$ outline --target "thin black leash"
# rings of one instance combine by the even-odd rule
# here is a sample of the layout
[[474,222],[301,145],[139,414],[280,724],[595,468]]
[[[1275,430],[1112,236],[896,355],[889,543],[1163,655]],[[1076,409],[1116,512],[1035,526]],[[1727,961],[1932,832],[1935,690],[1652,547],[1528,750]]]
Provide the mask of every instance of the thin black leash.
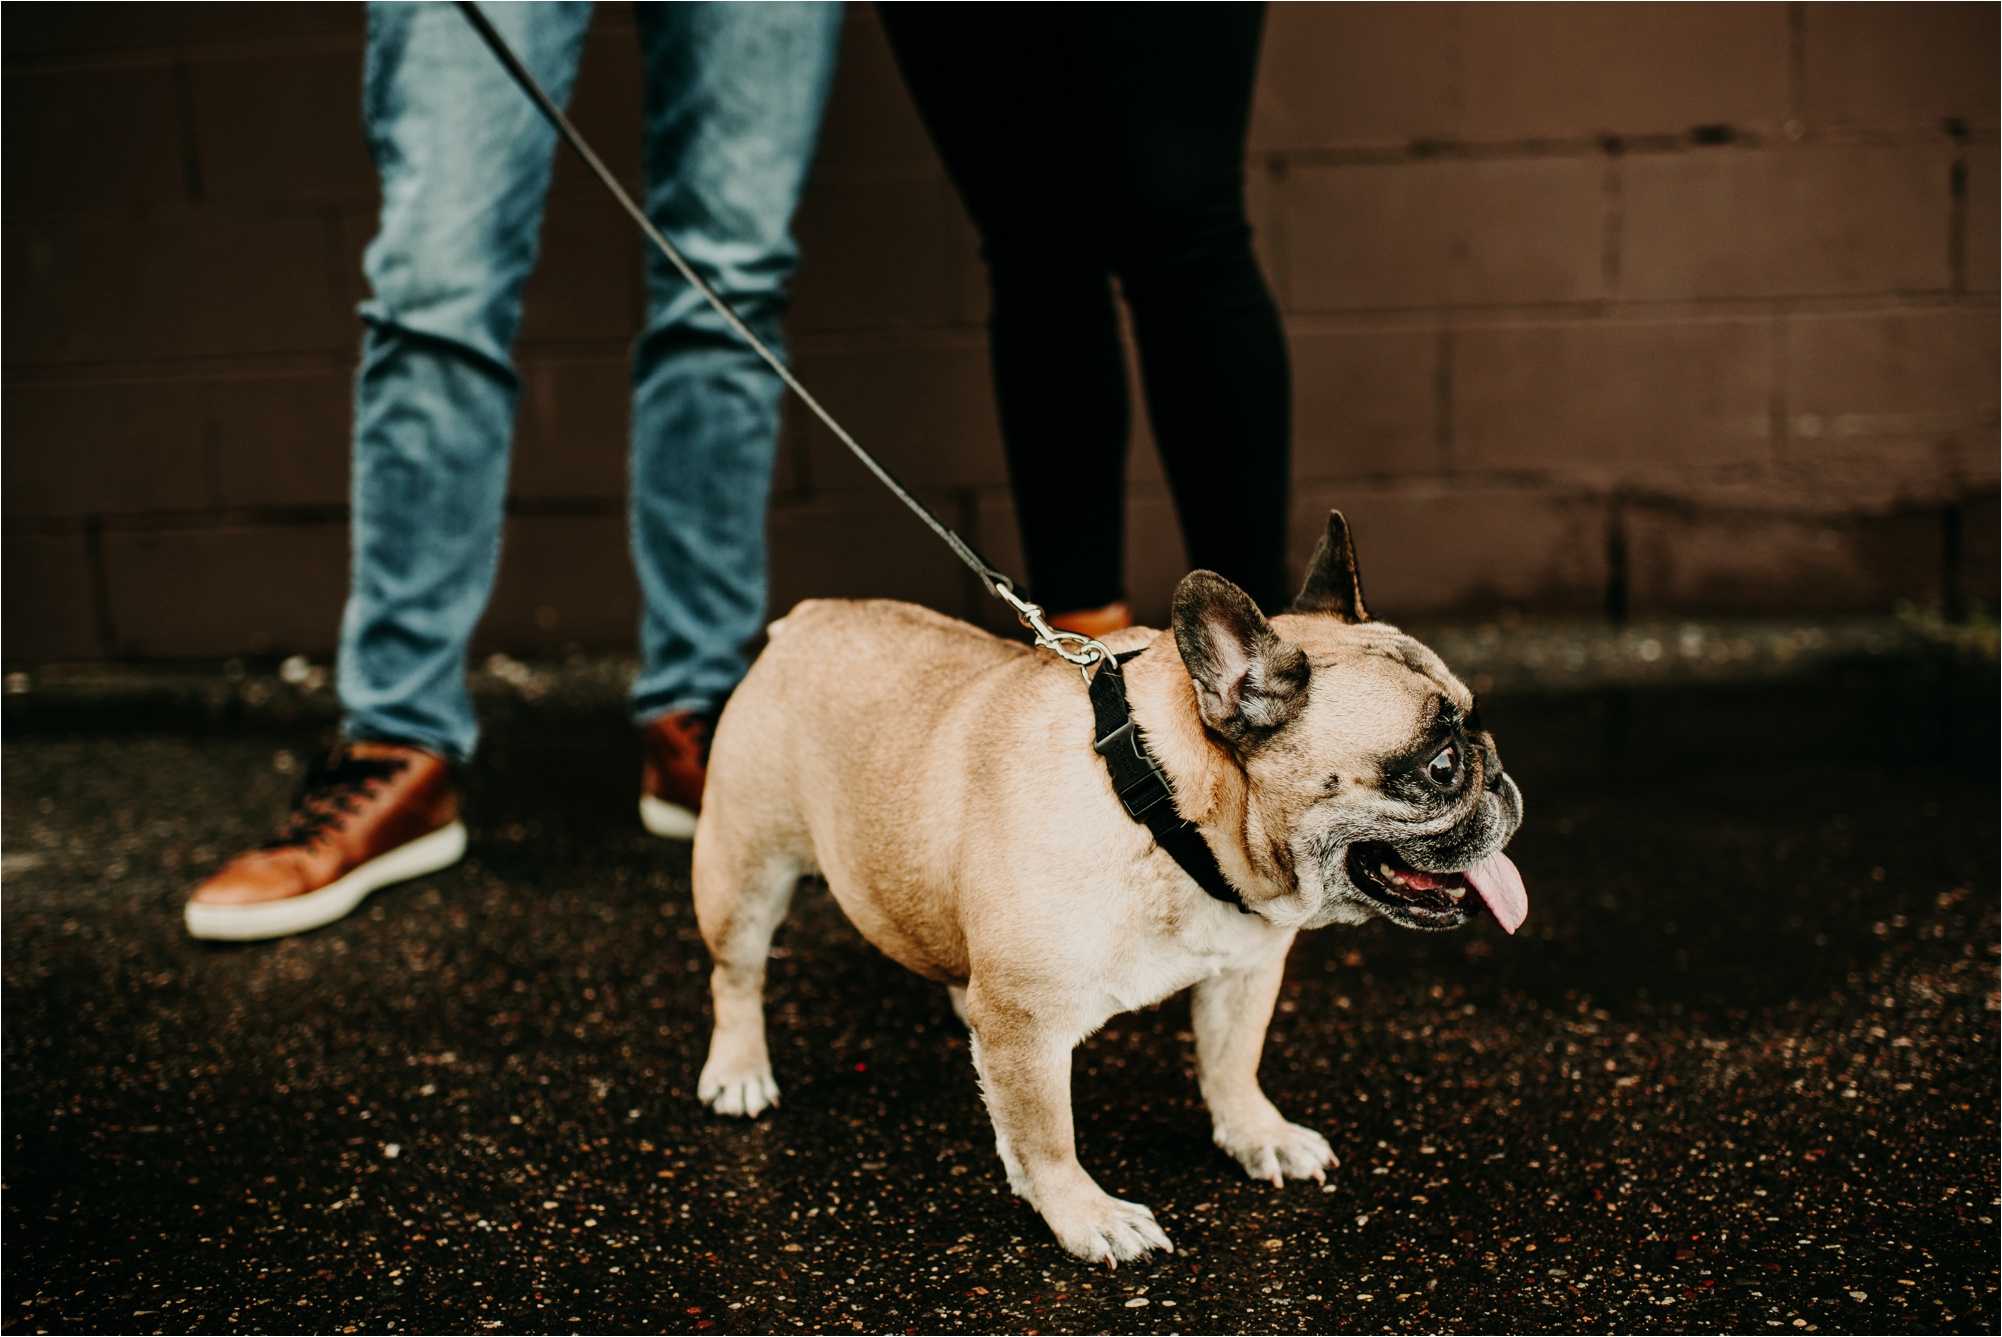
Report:
[[825,425],[896,496],[932,530],[979,577],[990,593],[1010,606],[1040,645],[1078,667],[1087,681],[1095,716],[1094,743],[1131,818],[1148,828],[1164,851],[1213,898],[1251,914],[1195,826],[1175,811],[1171,787],[1132,721],[1118,659],[1097,639],[1050,627],[1040,606],[1015,594],[1012,579],[993,567],[907,489],[833,417],[654,224],[585,141],[472,0],[457,0],[458,8],[537,108],[677,271]]
[[458,7],[489,48],[561,137],[609,191],[657,249],[798,398],[898,499],[923,521],[980,579],[990,593],[1009,605],[1034,634],[1037,642],[1084,670],[1108,656],[1104,647],[1091,638],[1049,627],[1042,607],[1016,595],[1012,579],[989,564],[971,545],[937,517],[844,428],[791,371],[787,365],[713,289],[632,198],[521,61],[473,0],[457,0]]

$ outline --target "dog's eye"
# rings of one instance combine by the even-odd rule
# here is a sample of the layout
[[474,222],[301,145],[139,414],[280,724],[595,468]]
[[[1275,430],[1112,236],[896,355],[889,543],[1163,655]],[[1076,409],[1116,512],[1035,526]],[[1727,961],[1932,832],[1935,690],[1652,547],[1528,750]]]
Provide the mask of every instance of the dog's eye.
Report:
[[1428,764],[1427,770],[1428,776],[1433,782],[1442,786],[1450,784],[1454,777],[1458,768],[1458,757],[1456,748],[1450,746],[1441,750]]

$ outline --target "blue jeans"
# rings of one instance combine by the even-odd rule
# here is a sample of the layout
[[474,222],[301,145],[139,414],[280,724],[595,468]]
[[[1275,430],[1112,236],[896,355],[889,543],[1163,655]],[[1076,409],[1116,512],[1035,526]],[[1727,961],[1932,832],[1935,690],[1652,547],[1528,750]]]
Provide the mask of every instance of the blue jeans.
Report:
[[[366,327],[356,390],[351,581],[336,672],[348,736],[406,741],[464,762],[479,735],[464,677],[469,641],[490,594],[499,558],[510,436],[521,384],[511,358],[553,164],[556,136],[451,4],[380,4],[369,7],[363,122],[383,187],[380,227],[363,260],[372,295],[361,311]],[[745,672],[742,646],[757,631],[765,598],[764,524],[783,387],[660,256],[649,252],[647,320],[632,355],[631,542],[643,597],[642,670],[631,691],[634,719],[714,707]],[[837,3],[640,4],[637,9],[645,73],[645,205],[654,221],[765,340],[778,347],[796,249],[789,228],[808,170],[836,58],[843,7]],[[490,4],[486,14],[554,99],[568,103],[592,9],[590,3]]]

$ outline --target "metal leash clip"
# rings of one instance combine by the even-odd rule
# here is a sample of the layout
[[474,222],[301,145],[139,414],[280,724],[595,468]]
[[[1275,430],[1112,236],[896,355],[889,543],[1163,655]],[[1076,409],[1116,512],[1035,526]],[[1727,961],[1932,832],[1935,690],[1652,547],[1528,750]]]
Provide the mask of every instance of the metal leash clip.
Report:
[[1112,652],[1100,641],[1082,634],[1053,628],[1048,622],[1041,606],[1017,596],[1008,578],[998,575],[989,582],[996,595],[1015,610],[1021,623],[1032,632],[1036,646],[1048,649],[1079,669],[1087,685],[1092,677],[1091,669],[1098,664],[1112,661]]

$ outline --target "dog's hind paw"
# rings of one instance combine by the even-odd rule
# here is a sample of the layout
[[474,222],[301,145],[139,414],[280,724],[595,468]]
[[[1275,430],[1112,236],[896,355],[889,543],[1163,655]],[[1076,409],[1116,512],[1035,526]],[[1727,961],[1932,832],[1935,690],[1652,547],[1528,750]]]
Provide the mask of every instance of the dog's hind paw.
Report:
[[780,1093],[769,1069],[756,1072],[714,1075],[705,1070],[698,1081],[697,1098],[718,1114],[754,1118],[768,1108],[777,1107]]
[[1213,1133],[1216,1145],[1240,1162],[1251,1178],[1280,1186],[1286,1178],[1312,1179],[1325,1183],[1325,1170],[1337,1165],[1338,1161],[1326,1139],[1313,1130],[1276,1118],[1271,1124],[1244,1131],[1218,1126]]
[[1117,1199],[1099,1192],[1095,1199],[1068,1204],[1061,1210],[1042,1213],[1062,1246],[1077,1257],[1116,1268],[1118,1262],[1134,1259],[1156,1249],[1173,1254],[1174,1248],[1149,1209],[1143,1205]]

